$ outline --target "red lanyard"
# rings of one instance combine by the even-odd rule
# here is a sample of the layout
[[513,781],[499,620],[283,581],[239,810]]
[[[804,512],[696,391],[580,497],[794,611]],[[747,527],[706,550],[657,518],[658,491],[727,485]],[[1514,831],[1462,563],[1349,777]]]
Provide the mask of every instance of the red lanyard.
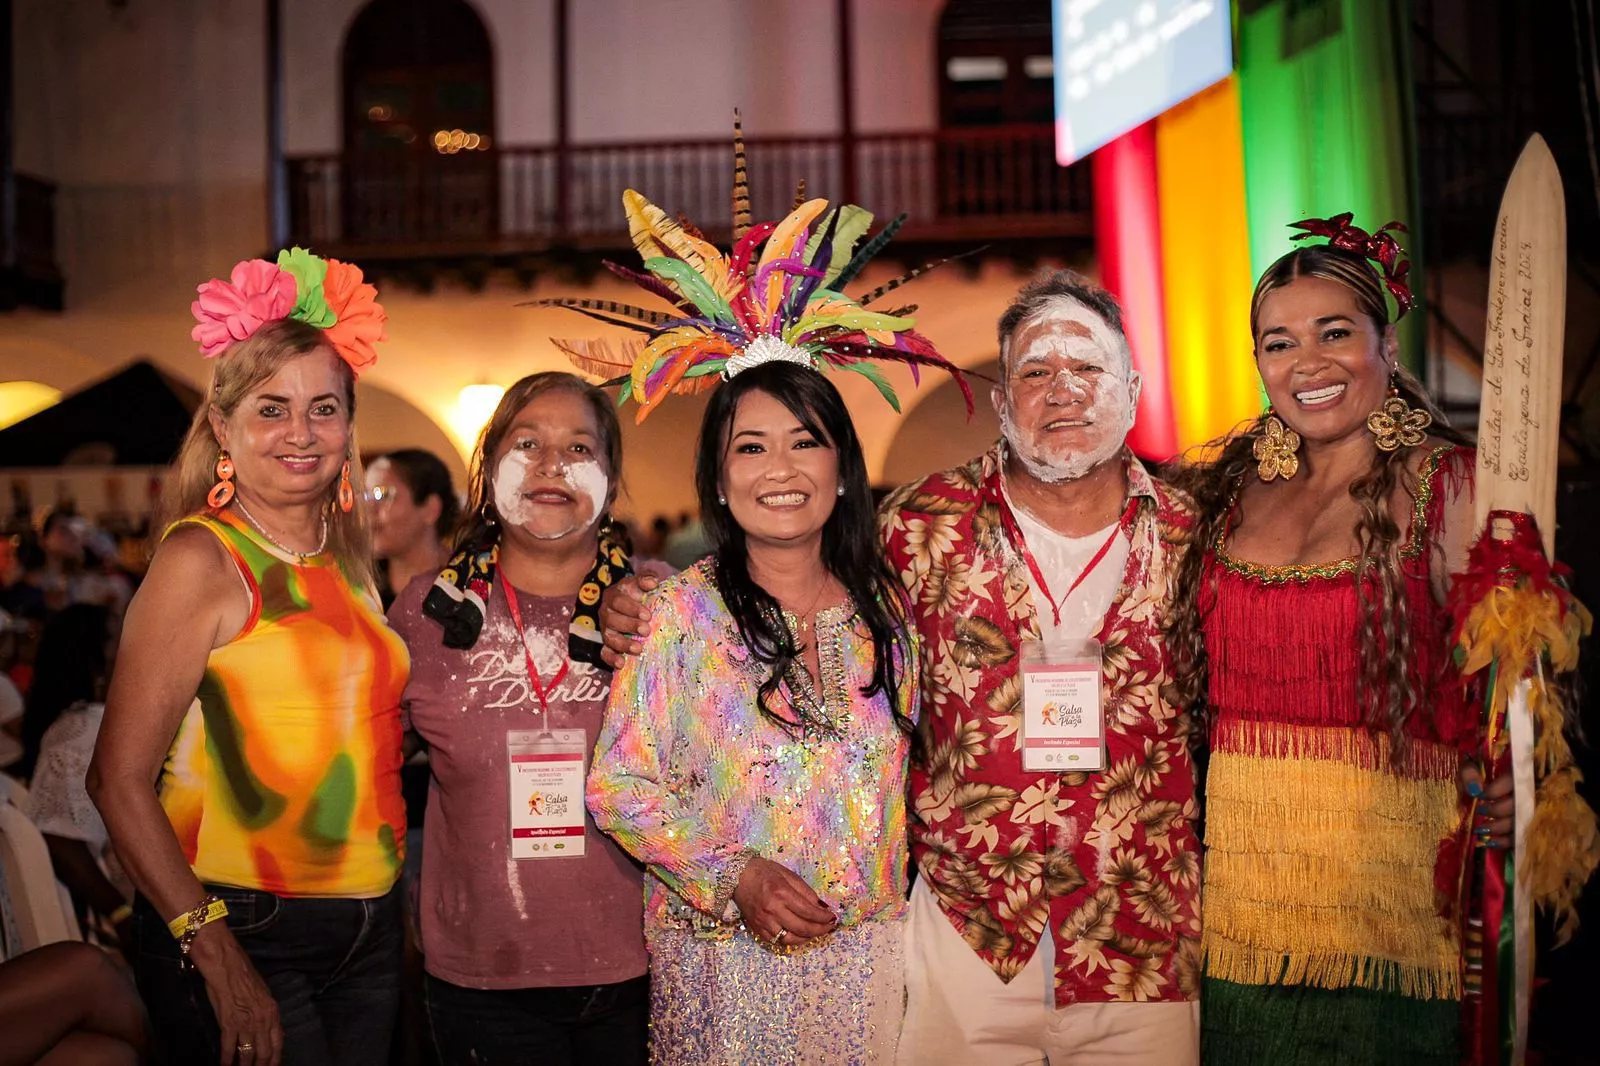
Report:
[[1079,574],[1059,601],[1052,595],[1034,556],[1028,546],[1008,502],[1002,494],[1000,499],[1002,519],[1005,531],[1020,551],[1036,584],[1052,607],[1055,626],[1060,625],[1062,607],[1105,557],[1122,531],[1122,527],[1133,519],[1138,503],[1137,498],[1130,499],[1124,512],[1106,540]]
[[548,687],[544,687],[528,643],[515,593],[501,568],[497,564],[496,569],[497,577],[503,587],[516,632],[524,652],[529,681],[539,703],[546,725],[548,725],[548,703],[550,695],[566,676],[571,661],[564,656],[559,669]]

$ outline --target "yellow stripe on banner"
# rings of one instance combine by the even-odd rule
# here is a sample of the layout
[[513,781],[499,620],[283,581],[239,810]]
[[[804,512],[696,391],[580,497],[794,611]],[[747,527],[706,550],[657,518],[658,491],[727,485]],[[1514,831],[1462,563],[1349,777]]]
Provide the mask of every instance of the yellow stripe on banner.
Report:
[[[1415,777],[1330,759],[1288,759],[1214,751],[1208,768],[1204,917],[1207,974],[1242,984],[1303,984],[1324,988],[1365,987],[1426,999],[1453,999],[1461,996],[1460,947],[1455,929],[1436,909],[1433,875],[1441,841],[1456,830],[1461,813],[1455,777]],[[1288,737],[1279,749],[1313,749],[1317,740]],[[1297,727],[1279,726],[1286,735],[1304,731]]]
[[1253,291],[1237,76],[1231,76],[1161,115],[1156,122],[1158,187],[1169,370],[1180,450],[1211,440],[1259,412],[1262,405],[1249,328],[1249,299]]

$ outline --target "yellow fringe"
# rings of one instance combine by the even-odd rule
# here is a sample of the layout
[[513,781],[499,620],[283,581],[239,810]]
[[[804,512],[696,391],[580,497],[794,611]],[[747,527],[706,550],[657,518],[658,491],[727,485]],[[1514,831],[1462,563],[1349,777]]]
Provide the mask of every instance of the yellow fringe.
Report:
[[1418,751],[1416,768],[1430,770],[1428,778],[1389,771],[1385,744],[1363,740],[1364,730],[1344,743],[1330,729],[1259,725],[1249,732],[1270,751],[1340,752],[1351,758],[1278,758],[1222,752],[1212,755],[1207,782],[1207,847],[1204,906],[1209,972],[1224,979],[1257,984],[1283,980],[1331,988],[1354,986],[1395,990],[1416,998],[1456,998],[1460,989],[1460,951],[1455,928],[1436,911],[1433,873],[1440,841],[1457,825],[1461,814],[1453,752],[1446,761],[1433,752]]
[[1457,780],[1460,768],[1460,754],[1450,746],[1414,739],[1397,765],[1391,761],[1389,736],[1361,728],[1294,725],[1276,722],[1234,719],[1216,724],[1211,735],[1211,750],[1272,759],[1333,761],[1366,770],[1383,771],[1393,770],[1407,777]]
[[1465,656],[1463,671],[1470,674],[1497,662],[1498,668],[1490,698],[1489,753],[1503,755],[1510,738],[1504,724],[1510,693],[1522,679],[1531,679],[1528,704],[1535,731],[1534,768],[1537,781],[1534,814],[1526,838],[1523,871],[1534,904],[1555,914],[1558,943],[1564,943],[1578,927],[1576,903],[1582,888],[1600,863],[1600,832],[1595,813],[1575,791],[1581,779],[1564,731],[1570,716],[1559,691],[1546,683],[1546,670],[1563,674],[1577,667],[1579,640],[1592,629],[1592,617],[1579,601],[1567,597],[1567,611],[1555,594],[1522,582],[1512,587],[1493,587],[1468,614],[1459,647]]
[[1292,956],[1231,941],[1208,931],[1205,936],[1205,975],[1240,984],[1266,985],[1270,984],[1301,985],[1327,989],[1356,987],[1396,993],[1416,1000],[1460,1000],[1463,991],[1459,967],[1444,969],[1409,966],[1358,954],[1323,954],[1315,956]]

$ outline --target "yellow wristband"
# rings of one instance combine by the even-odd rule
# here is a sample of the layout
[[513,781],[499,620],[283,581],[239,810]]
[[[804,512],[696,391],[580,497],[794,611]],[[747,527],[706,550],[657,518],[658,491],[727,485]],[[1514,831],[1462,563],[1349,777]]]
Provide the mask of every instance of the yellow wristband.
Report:
[[181,940],[187,935],[191,935],[208,924],[226,916],[228,912],[225,902],[214,896],[208,895],[193,909],[168,922],[169,931],[174,938]]
[[119,925],[133,914],[133,908],[131,903],[124,902],[108,915],[108,921],[113,926]]

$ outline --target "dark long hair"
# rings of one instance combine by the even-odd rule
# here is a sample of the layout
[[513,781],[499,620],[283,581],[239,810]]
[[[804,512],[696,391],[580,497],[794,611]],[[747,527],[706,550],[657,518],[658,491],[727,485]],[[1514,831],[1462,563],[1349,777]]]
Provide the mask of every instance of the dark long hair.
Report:
[[[1419,489],[1406,465],[1410,448],[1386,452],[1374,448],[1371,467],[1348,486],[1362,513],[1355,528],[1358,549],[1355,576],[1360,616],[1358,634],[1361,670],[1358,693],[1370,731],[1389,737],[1391,757],[1399,760],[1406,748],[1405,724],[1423,699],[1409,672],[1413,634],[1408,615],[1401,555],[1405,531],[1389,509],[1397,483],[1414,496]],[[1200,447],[1201,454],[1217,456],[1209,462],[1179,466],[1168,472],[1168,479],[1194,496],[1198,515],[1191,546],[1176,575],[1176,601],[1168,642],[1180,707],[1201,709],[1207,689],[1207,661],[1199,605],[1206,560],[1227,520],[1230,504],[1244,479],[1254,471],[1253,445],[1264,432],[1265,412],[1225,438]],[[1259,279],[1251,305],[1251,333],[1259,340],[1259,312],[1266,295],[1304,276],[1340,282],[1354,293],[1358,307],[1380,332],[1391,323],[1383,287],[1374,269],[1358,254],[1326,245],[1299,248],[1276,261]],[[1469,440],[1449,423],[1414,376],[1397,367],[1394,386],[1410,406],[1427,410],[1433,418],[1430,434],[1449,443],[1466,444]]]
[[[734,619],[741,640],[756,659],[771,668],[758,693],[762,714],[791,732],[797,724],[774,708],[776,692],[800,652],[777,600],[749,576],[746,534],[719,500],[719,480],[732,424],[740,399],[753,392],[763,392],[783,404],[813,436],[835,449],[842,490],[822,531],[822,564],[843,585],[872,637],[874,652],[873,678],[860,692],[867,698],[882,692],[889,700],[897,727],[916,742],[913,724],[898,708],[898,685],[903,682],[896,660],[909,664],[910,649],[902,587],[884,560],[876,527],[874,507],[861,444],[841,396],[822,374],[791,363],[771,362],[746,370],[715,391],[704,415],[696,458],[696,484],[703,524],[713,545],[713,572],[716,586]],[[826,726],[814,709],[796,706],[802,726]]]
[[103,699],[104,684],[109,680],[108,641],[109,610],[101,604],[73,604],[53,616],[43,627],[35,660],[33,677],[25,701],[21,740],[25,751],[15,769],[19,777],[31,778],[39,756],[42,739],[49,727],[73,704]]
[[[526,376],[507,389],[480,435],[470,466],[466,509],[459,520],[451,550],[480,549],[497,541],[500,519],[494,503],[493,469],[494,456],[521,410],[539,396],[547,392],[562,390],[577,394],[588,403],[595,415],[611,491],[611,498],[607,500],[607,511],[618,490],[622,472],[622,448],[621,431],[614,405],[604,392],[574,374],[558,371],[545,371]],[[604,526],[606,519],[600,517],[600,526]]]
[[381,457],[388,461],[392,468],[411,493],[414,503],[420,507],[432,496],[440,500],[439,514],[435,522],[435,534],[441,540],[448,538],[458,522],[461,508],[448,468],[438,456],[424,449],[408,448],[387,453]]

